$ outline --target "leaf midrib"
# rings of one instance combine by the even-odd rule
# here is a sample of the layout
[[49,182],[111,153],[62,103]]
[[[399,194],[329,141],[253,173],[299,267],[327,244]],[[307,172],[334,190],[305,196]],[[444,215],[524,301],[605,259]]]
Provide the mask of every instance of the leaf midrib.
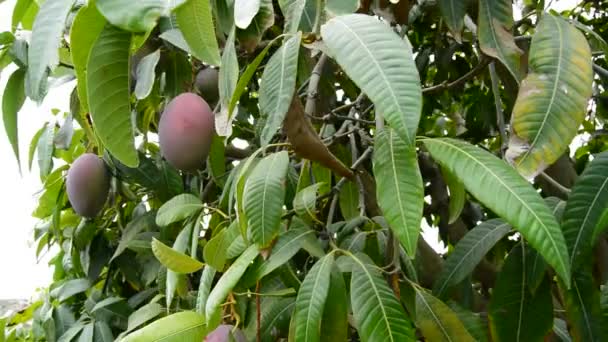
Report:
[[384,308],[384,304],[382,300],[378,290],[372,276],[368,271],[364,263],[359,260],[356,256],[352,255],[352,257],[360,266],[363,271],[367,277],[370,283],[375,295],[375,297],[378,301],[378,306],[380,307],[382,314],[382,318],[386,324],[388,334],[389,334],[390,341],[395,341],[391,328],[391,326],[387,316],[386,309]]
[[560,254],[556,243],[545,224],[538,216],[535,211],[532,210],[525,201],[522,200],[517,193],[513,192],[513,190],[504,183],[501,178],[497,175],[483,163],[472,155],[466,151],[455,145],[447,143],[440,139],[425,139],[428,141],[443,144],[449,148],[453,148],[469,157],[488,172],[521,203],[522,206],[526,208],[537,221],[542,228],[548,236],[552,246],[554,247],[554,252],[556,252],[556,256],[564,272],[568,270],[565,265]]
[[[322,259],[321,264],[317,273],[315,277],[311,294],[307,311],[307,317],[305,327],[306,327],[304,332],[305,336],[305,341],[309,341],[309,329],[315,322],[314,320],[311,320],[311,314],[312,310],[311,309],[313,305],[312,297],[314,296],[315,292],[314,290],[317,288],[320,279],[323,273],[323,270],[330,257],[331,256],[327,256]],[[325,297],[328,296],[326,292]],[[321,322],[317,320],[317,322]]]
[[[356,39],[360,44],[364,51],[368,54],[372,61],[378,73],[382,78],[386,85],[386,87],[389,91],[394,104],[398,110],[401,118],[405,118],[405,113],[403,113],[402,109],[390,83],[384,71],[385,71],[380,65],[377,60],[357,33],[350,28],[347,24],[340,19],[340,17],[333,19],[338,23],[342,24]],[[406,136],[408,142],[411,140],[408,125],[402,120],[405,130],[403,130]]]
[[492,233],[506,225],[506,227],[510,225],[507,223],[502,223],[495,227],[480,239],[475,242],[474,244],[465,254],[455,266],[452,271],[448,276],[443,283],[441,287],[438,291],[438,294],[441,295],[443,291],[456,271],[458,271],[461,266],[470,254],[474,252],[478,245],[479,245],[483,242],[485,242],[488,237],[492,236]]
[[452,340],[446,330],[443,326],[442,321],[436,316],[434,312],[429,305],[423,295],[419,292],[418,291],[418,296],[425,306],[430,314],[432,315],[433,319],[437,324],[440,328],[443,334],[447,340],[451,342]]
[[587,223],[589,216],[595,207],[595,205],[599,196],[608,183],[608,177],[606,177],[602,184],[600,188],[596,193],[593,200],[589,206],[584,219],[582,223],[578,232],[576,240],[572,250],[572,253],[570,261],[572,265],[575,258],[576,253],[580,239]]
[[407,242],[407,249],[412,248],[411,243],[410,235],[410,231],[408,221],[405,217],[404,209],[403,205],[403,201],[401,197],[401,188],[398,179],[399,179],[396,168],[395,152],[394,148],[393,139],[393,131],[391,130],[388,134],[388,142],[390,150],[390,156],[391,168],[393,172],[393,179],[396,190],[397,188],[396,195],[399,207],[399,213],[402,221],[405,227],[405,235]]
[[553,107],[558,86],[562,77],[562,59],[564,54],[563,47],[563,41],[566,39],[563,37],[563,33],[561,25],[550,15],[545,15],[543,18],[545,21],[547,17],[550,17],[556,25],[558,33],[558,37],[557,41],[559,42],[558,57],[558,62],[556,75],[554,81],[554,85],[551,96],[549,104],[546,111],[543,116],[543,120],[539,129],[538,130],[534,139],[527,150],[517,163],[517,167],[518,166],[522,165],[525,160],[531,155],[531,151],[535,149],[537,141],[542,134],[543,133],[543,129],[546,123],[550,113]]

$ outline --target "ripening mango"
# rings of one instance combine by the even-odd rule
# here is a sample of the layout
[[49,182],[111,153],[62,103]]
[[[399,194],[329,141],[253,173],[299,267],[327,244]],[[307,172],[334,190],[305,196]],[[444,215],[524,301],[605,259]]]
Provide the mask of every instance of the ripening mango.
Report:
[[66,183],[68,198],[74,211],[81,216],[90,218],[96,216],[103,207],[108,196],[110,185],[110,175],[103,160],[96,155],[91,153],[85,153],[76,159],[68,171]]
[[158,134],[161,153],[171,165],[181,170],[191,172],[201,169],[209,152],[214,132],[214,117],[211,109],[205,100],[193,93],[183,93],[173,99],[166,107],[160,119]]
[[209,104],[214,104],[218,101],[219,97],[219,70],[208,67],[198,72],[195,82],[195,86],[201,96],[203,96]]

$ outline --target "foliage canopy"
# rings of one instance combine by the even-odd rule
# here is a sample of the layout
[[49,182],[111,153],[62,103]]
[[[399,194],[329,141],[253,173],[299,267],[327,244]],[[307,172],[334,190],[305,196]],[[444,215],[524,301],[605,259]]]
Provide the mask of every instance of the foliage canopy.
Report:
[[[17,115],[26,98],[41,103],[53,87],[75,80],[68,113],[58,112],[33,138],[27,155],[30,167],[36,154],[43,189],[35,212],[37,255],[55,245],[53,282],[28,309],[0,320],[0,341],[200,341],[213,332],[228,338],[228,325],[236,327],[233,336],[253,341],[482,341],[608,341],[608,239],[608,140],[604,125],[608,117],[608,2],[586,0],[562,13],[545,10],[545,0],[520,0],[521,19],[515,21],[512,0],[409,0],[391,1],[349,0],[145,0],[18,0],[12,14],[12,30],[0,33],[0,69],[16,64],[3,93],[2,113],[5,130],[18,161],[26,155],[18,149]],[[179,171],[162,156],[158,137],[160,117],[171,100],[184,93],[197,93],[213,108],[215,128],[205,161],[196,172]],[[66,176],[73,162],[86,152],[101,157],[112,179],[105,207],[95,218],[80,218],[67,197]],[[423,225],[437,230],[445,251],[439,253],[420,235]],[[179,140],[184,132],[168,132],[168,136]]]

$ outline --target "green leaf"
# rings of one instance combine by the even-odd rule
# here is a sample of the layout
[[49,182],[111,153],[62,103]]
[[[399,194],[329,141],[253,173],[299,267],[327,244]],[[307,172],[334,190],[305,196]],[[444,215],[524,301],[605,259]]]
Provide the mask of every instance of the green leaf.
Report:
[[202,315],[205,315],[205,309],[206,305],[211,289],[212,283],[216,274],[216,270],[211,266],[207,265],[203,270],[200,280],[199,285],[197,296],[196,307],[196,312]]
[[260,9],[261,1],[259,0],[235,0],[234,7],[234,20],[235,24],[238,28],[245,29],[249,26],[256,15]]
[[158,303],[153,302],[145,305],[140,308],[131,314],[128,318],[128,325],[127,332],[131,332],[145,323],[162,314],[164,310],[162,306]]
[[444,303],[431,295],[425,290],[415,286],[416,294],[415,304],[416,310],[416,324],[421,331],[423,336],[429,341],[475,341],[466,329],[456,314]]
[[17,27],[21,23],[22,28],[26,30],[31,30],[36,14],[38,13],[39,7],[38,3],[34,0],[17,0],[12,15],[12,32],[16,31]]
[[192,54],[188,45],[182,33],[178,28],[173,28],[175,29],[170,29],[163,32],[158,37],[170,43],[176,47],[188,53],[188,54]]
[[239,79],[230,100],[227,113],[224,110],[216,119],[216,126],[217,134],[221,136],[230,136],[232,133],[232,122],[234,119],[234,110],[240,98],[247,88],[247,86],[251,80],[257,69],[274,43],[281,37],[279,36],[271,41],[258,55],[252,62],[248,64],[246,69]]
[[438,2],[441,13],[445,22],[452,34],[454,38],[458,43],[462,43],[462,32],[464,24],[464,19],[466,12],[466,2],[461,0],[439,0]]
[[455,222],[460,216],[464,207],[466,200],[466,192],[463,184],[450,172],[446,169],[444,167],[441,171],[445,182],[448,187],[450,195],[448,208],[449,212],[449,219],[448,223],[451,224]]
[[342,216],[346,219],[352,219],[360,216],[359,205],[359,190],[357,186],[354,182],[346,182],[342,187],[339,196],[339,205]]
[[233,26],[227,39],[222,55],[221,67],[219,73],[219,91],[220,97],[219,101],[221,106],[220,113],[216,115],[216,127],[226,127],[230,125],[229,121],[230,113],[230,102],[236,90],[239,78],[239,64],[235,46],[235,38],[236,30],[234,26]]
[[239,228],[238,221],[234,220],[228,228],[221,231],[214,236],[205,246],[203,252],[205,262],[210,265],[215,269],[222,271],[227,259],[227,251],[230,245],[239,235]]
[[580,125],[583,121],[587,112],[588,101],[592,93],[593,74],[590,48],[582,33],[562,18],[548,14],[543,16],[532,39],[529,61],[530,72],[521,84],[517,99],[513,108],[512,123],[513,134],[510,139],[506,157],[512,161],[520,173],[526,177],[533,177],[555,162],[564,152],[577,133]]
[[87,65],[87,96],[94,127],[99,138],[110,153],[124,164],[130,167],[138,167],[137,153],[134,146],[134,134],[131,119],[129,75],[129,50],[131,39],[131,34],[111,26],[107,24],[92,47]]
[[567,201],[562,220],[562,228],[571,257],[571,263],[573,267],[587,264],[591,262],[592,250],[598,237],[605,227],[599,224],[602,216],[608,204],[608,152],[604,152],[596,155],[576,181]]
[[577,270],[573,272],[572,286],[571,289],[566,291],[565,296],[565,307],[572,336],[575,341],[605,341],[608,336],[605,336],[602,318],[602,313],[600,305],[600,294],[590,271],[582,270]]
[[281,126],[289,109],[296,85],[296,80],[301,37],[301,33],[299,31],[295,36],[287,40],[273,55],[268,62],[264,70],[261,81],[259,103],[262,119],[266,121],[260,136],[261,146],[263,147],[267,145]]
[[239,258],[235,260],[232,264],[219,280],[209,295],[205,309],[206,316],[210,328],[214,328],[219,322],[219,311],[220,307],[226,298],[228,294],[233,288],[251,263],[258,255],[258,249],[255,245],[251,245],[243,252]]
[[527,284],[525,265],[529,254],[525,252],[525,245],[519,244],[510,253],[502,269],[497,278],[490,301],[489,310],[489,320],[493,341],[540,341],[550,331],[553,325],[553,307],[549,280],[545,279],[534,295],[530,291]]
[[197,197],[191,194],[185,193],[187,194],[181,194],[174,197],[170,200],[162,205],[157,214],[156,219],[156,224],[160,226],[167,226],[171,224],[185,219],[199,212],[203,207],[201,200]]
[[349,323],[348,322],[348,300],[347,291],[342,274],[335,264],[331,272],[331,276],[329,290],[323,311],[323,316],[321,320],[321,329],[320,336],[323,336],[323,340],[335,342],[346,342],[348,338]]
[[[70,51],[72,60],[77,78],[77,90],[83,114],[88,112],[89,107],[87,93],[87,62],[93,45],[106,24],[106,21],[97,9],[93,0],[88,5],[81,8],[76,15],[73,22],[70,34]],[[82,122],[88,122],[84,115],[81,119]]]
[[145,99],[150,94],[154,85],[155,79],[156,74],[155,73],[156,66],[160,59],[160,48],[152,53],[142,58],[140,62],[138,63],[136,73],[137,77],[137,81],[135,87],[134,94],[138,100]]
[[54,146],[53,142],[54,138],[54,132],[55,128],[54,125],[47,124],[38,141],[36,149],[37,151],[37,160],[39,168],[41,181],[43,180],[48,176],[52,169],[53,163],[52,157],[53,157]]
[[362,341],[388,341],[395,342],[415,340],[415,332],[405,312],[376,265],[364,254],[350,255],[356,266],[352,270],[350,298],[354,318],[357,330]]
[[183,311],[167,316],[152,323],[139,330],[132,333],[126,336],[123,342],[171,342],[194,341],[202,341],[206,334],[205,320],[203,316],[191,311]]
[[60,46],[65,20],[75,0],[56,0],[54,1],[47,1],[42,4],[34,22],[32,31],[30,44],[28,50],[28,57],[27,82],[30,85],[25,89],[29,90],[27,95],[34,101],[41,102],[45,95],[46,81],[48,74],[48,69],[52,70],[59,64],[59,56],[58,49]]
[[124,30],[134,32],[147,32],[154,28],[158,19],[166,11],[166,2],[162,0],[142,0],[134,1],[112,0],[96,0],[98,9],[109,22],[118,27]]
[[187,0],[184,4],[180,5],[175,11],[176,16],[179,27],[194,57],[208,64],[215,65],[220,65],[220,56],[213,21],[211,6],[208,0]]
[[[165,288],[166,307],[170,308],[176,290],[179,290],[180,285],[184,285],[185,275],[177,273],[169,269],[166,269],[166,290]],[[173,250],[181,253],[185,253],[191,236],[192,226],[190,223],[181,230],[176,239],[173,245]]]
[[247,219],[250,237],[252,241],[263,247],[268,246],[279,231],[283,204],[285,196],[285,182],[289,161],[289,157],[286,151],[274,153],[262,159],[256,166],[248,177],[244,188],[243,203],[243,208]]
[[86,324],[83,329],[79,336],[78,341],[79,342],[93,342],[94,332],[94,323],[92,322],[87,324]]
[[500,219],[492,219],[481,223],[468,232],[457,244],[454,250],[449,254],[441,272],[438,276],[432,291],[439,297],[443,297],[448,289],[464,280],[474,269],[484,257],[494,246],[499,241],[510,232],[511,226]]
[[[119,242],[111,259],[112,260],[119,256],[127,249],[129,245],[135,238],[138,234],[145,230],[152,230],[156,227],[154,222],[155,214],[154,212],[149,212],[132,220],[131,220],[122,232]],[[97,228],[94,224],[92,228]]]
[[515,43],[513,35],[511,32],[513,25],[513,15],[512,4],[510,0],[479,0],[478,32],[479,40],[481,50],[486,54],[499,60],[509,71],[518,83],[521,77],[520,55],[522,53]]
[[293,207],[297,215],[304,219],[316,218],[315,207],[318,193],[320,188],[327,184],[323,182],[318,182],[299,191],[294,198],[293,203]]
[[298,30],[307,0],[279,0],[278,2],[285,21],[284,28],[284,33],[295,34]]
[[376,112],[383,116],[391,126],[408,145],[413,145],[420,117],[422,99],[419,75],[412,54],[411,46],[406,39],[402,39],[386,24],[371,16],[360,14],[351,14],[334,18],[321,27],[321,33],[323,40],[336,60],[346,73],[365,93],[375,105]]
[[569,286],[570,282],[570,266],[567,248],[558,223],[538,193],[511,167],[488,152],[467,143],[458,140],[446,138],[447,139],[423,139],[424,145],[435,159],[463,182],[468,191],[487,207],[504,219],[522,234],[526,239],[544,258],[556,271],[562,280]]
[[[295,298],[263,298],[261,309],[260,329],[262,340],[264,342],[271,342],[276,341],[277,331],[285,333],[290,319],[293,315],[293,311],[295,306]],[[255,320],[251,320],[253,324],[249,324],[245,332],[247,336],[255,336],[257,328]]]
[[568,331],[568,328],[566,323],[564,320],[557,318],[554,319],[553,331],[558,338],[563,342],[571,342],[572,340]]
[[414,258],[420,231],[420,225],[422,218],[424,190],[415,148],[408,146],[390,127],[378,133],[375,139],[375,149],[373,157],[373,168],[377,183],[376,194],[378,203],[388,223],[409,256]]
[[101,321],[96,321],[94,324],[94,341],[97,342],[110,342],[114,341],[114,335],[113,337],[112,331],[110,327],[107,322]]
[[320,330],[323,311],[329,290],[330,282],[330,277],[334,259],[333,254],[329,254],[317,261],[317,262],[307,274],[299,290],[296,300],[296,311],[295,318],[296,330],[295,341],[300,341],[309,342],[320,341]]
[[[86,326],[82,323],[77,323],[71,327],[61,335],[57,341],[60,342],[69,342],[73,340],[83,329]],[[4,341],[3,341],[0,337],[0,342],[6,342]],[[3,336],[1,335],[0,335],[1,338]]]
[[204,264],[183,253],[177,251],[172,248],[167,246],[155,238],[152,239],[152,250],[157,259],[167,268],[177,273],[182,273],[186,274],[195,272],[202,268]]
[[61,285],[50,292],[50,295],[55,298],[61,302],[71,297],[76,294],[84,292],[89,289],[91,285],[89,280],[85,278],[80,278],[66,281]]
[[22,106],[25,100],[25,70],[21,69],[17,69],[10,77],[7,82],[2,98],[2,113],[4,125],[7,136],[17,160],[19,170],[21,170],[18,139],[18,113]]

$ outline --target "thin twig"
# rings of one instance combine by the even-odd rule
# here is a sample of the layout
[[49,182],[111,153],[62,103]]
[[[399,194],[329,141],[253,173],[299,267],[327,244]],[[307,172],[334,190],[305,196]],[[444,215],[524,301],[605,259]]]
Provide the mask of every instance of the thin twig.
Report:
[[541,177],[567,196],[570,194],[571,190],[561,184],[544,172],[542,172],[538,175]]
[[608,70],[607,70],[595,63],[593,63],[593,69],[600,77],[607,78],[608,80]]
[[314,67],[308,82],[307,99],[305,105],[305,113],[311,117],[313,115],[316,107],[316,101],[318,94],[318,89],[321,77],[322,71],[329,57],[325,54],[322,54]]
[[499,130],[501,141],[501,156],[505,157],[504,154],[507,149],[507,138],[501,100],[500,97],[500,93],[498,81],[498,78],[495,67],[495,62],[491,62],[489,65],[489,69],[491,78],[491,82],[495,105],[497,125]]
[[423,94],[430,94],[434,93],[439,92],[453,88],[463,84],[477,75],[483,71],[487,65],[491,62],[490,58],[483,57],[478,65],[477,65],[466,74],[456,80],[452,82],[444,82],[440,84],[433,86],[425,88],[422,91]]

